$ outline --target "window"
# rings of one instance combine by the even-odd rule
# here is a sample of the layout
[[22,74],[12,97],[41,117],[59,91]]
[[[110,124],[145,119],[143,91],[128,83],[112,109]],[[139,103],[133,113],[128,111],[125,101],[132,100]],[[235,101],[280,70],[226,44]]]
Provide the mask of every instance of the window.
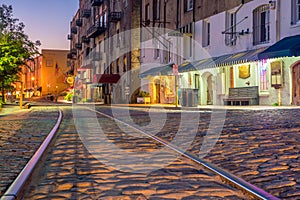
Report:
[[225,36],[225,44],[229,46],[237,45],[236,44],[236,13],[234,13],[226,12],[225,25],[226,23]]
[[158,59],[160,54],[160,46],[158,41],[156,40],[154,40],[155,42],[154,57],[154,59]]
[[266,61],[262,61],[258,63],[260,72],[260,90],[263,91],[268,90],[267,72],[267,65]]
[[146,22],[148,20],[150,20],[150,6],[148,3],[145,7],[145,18]]
[[125,7],[129,6],[128,5],[128,0],[123,0],[124,6]]
[[189,38],[189,57],[192,58],[193,52],[193,39],[191,35]]
[[118,75],[120,72],[120,68],[119,70],[120,66],[120,59],[118,58],[116,62],[116,68]]
[[46,60],[46,67],[53,67],[53,60]]
[[270,14],[269,5],[264,5],[257,8],[253,11],[253,44],[256,45],[266,43],[268,43],[270,39]]
[[300,22],[300,0],[291,0],[291,23],[292,25],[296,24]]
[[117,37],[116,41],[117,39],[116,46],[119,47],[120,47],[120,37],[119,28],[117,31]]
[[193,10],[193,0],[185,0],[185,6],[184,4],[185,8],[184,10],[186,11],[190,11]]
[[154,9],[153,12],[154,10],[154,18],[155,20],[159,20],[160,18],[160,0],[155,0],[153,1],[154,7],[153,5]]
[[209,46],[210,44],[210,24],[209,20],[204,20],[203,23],[203,31],[202,42],[202,46],[205,47]]

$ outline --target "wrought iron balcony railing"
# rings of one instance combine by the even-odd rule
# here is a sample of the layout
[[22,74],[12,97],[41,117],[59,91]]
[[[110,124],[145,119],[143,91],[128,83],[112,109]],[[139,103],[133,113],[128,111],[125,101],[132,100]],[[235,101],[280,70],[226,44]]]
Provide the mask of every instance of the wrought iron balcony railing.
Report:
[[108,17],[110,22],[116,22],[121,20],[122,16],[122,12],[110,12],[109,16]]
[[81,27],[83,23],[82,20],[83,19],[77,19],[76,22],[76,26],[77,26]]
[[82,49],[82,43],[75,43],[75,48],[78,49]]
[[90,39],[85,36],[82,36],[81,41],[84,43],[89,43]]
[[91,0],[91,6],[100,6],[104,1],[105,0]]
[[107,27],[106,28],[106,23],[104,22],[96,21],[87,31],[87,37],[90,38],[94,38],[99,35],[105,32]]
[[89,18],[91,15],[91,9],[83,9],[81,13],[81,16],[85,18]]
[[76,27],[72,27],[71,29],[71,33],[76,34],[77,34],[77,28]]

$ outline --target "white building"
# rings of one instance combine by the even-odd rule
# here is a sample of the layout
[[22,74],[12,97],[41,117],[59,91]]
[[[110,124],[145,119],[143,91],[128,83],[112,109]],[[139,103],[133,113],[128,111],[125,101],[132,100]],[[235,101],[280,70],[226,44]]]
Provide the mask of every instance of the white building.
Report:
[[[259,102],[260,105],[270,105],[277,103],[284,105],[299,104],[300,92],[298,88],[298,80],[300,73],[300,56],[300,36],[290,37],[300,33],[300,10],[299,1],[293,0],[279,1],[255,0],[227,11],[209,17],[203,20],[195,22],[194,37],[196,41],[194,47],[194,57],[193,62],[184,63],[178,68],[181,73],[180,86],[182,90],[186,88],[194,89],[198,90],[198,94],[199,104],[204,105],[208,104],[223,105],[223,99],[228,98],[229,88],[237,88],[253,86],[258,86]],[[279,78],[276,87],[274,85],[275,77]]]

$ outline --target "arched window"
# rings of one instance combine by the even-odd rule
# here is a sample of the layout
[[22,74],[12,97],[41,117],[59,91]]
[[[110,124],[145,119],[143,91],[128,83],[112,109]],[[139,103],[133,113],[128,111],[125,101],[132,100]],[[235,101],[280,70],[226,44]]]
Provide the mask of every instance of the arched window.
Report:
[[270,39],[270,10],[269,5],[262,5],[253,10],[253,44],[256,45],[266,43],[268,43]]

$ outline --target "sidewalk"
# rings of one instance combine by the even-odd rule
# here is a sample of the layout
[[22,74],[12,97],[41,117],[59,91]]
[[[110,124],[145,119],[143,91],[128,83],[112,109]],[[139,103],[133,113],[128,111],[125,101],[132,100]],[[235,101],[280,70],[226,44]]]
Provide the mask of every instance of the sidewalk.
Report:
[[12,114],[19,114],[21,113],[30,111],[30,109],[21,109],[19,105],[11,104],[4,104],[2,108],[0,108],[0,117],[3,116],[9,115]]
[[138,107],[151,108],[149,107],[156,108],[165,108],[181,110],[212,110],[216,109],[235,110],[267,110],[286,109],[300,109],[300,106],[266,106],[262,105],[244,106],[233,106],[213,105],[200,105],[196,107],[183,107],[180,105],[179,104],[177,108],[174,104],[112,104],[112,106],[129,107]]

